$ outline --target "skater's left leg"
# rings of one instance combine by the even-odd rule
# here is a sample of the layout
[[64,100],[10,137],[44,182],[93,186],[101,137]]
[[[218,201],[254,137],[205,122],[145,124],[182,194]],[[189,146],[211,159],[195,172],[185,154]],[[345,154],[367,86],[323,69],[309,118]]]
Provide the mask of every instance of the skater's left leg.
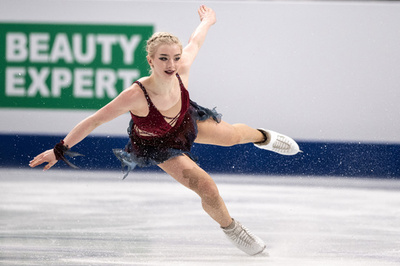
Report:
[[278,153],[282,155],[294,155],[301,151],[298,145],[293,139],[289,137],[271,130],[259,129],[255,129],[243,124],[229,124],[223,121],[222,120],[219,124],[210,118],[204,121],[197,121],[198,131],[198,135],[195,141],[196,143],[217,145],[222,146],[231,146],[239,144],[254,143],[256,147]]
[[265,243],[259,238],[250,233],[248,229],[243,226],[237,221],[232,219],[221,196],[215,183],[209,175],[188,157],[185,155],[172,158],[163,163],[159,164],[159,167],[183,185],[197,193],[201,198],[203,209],[219,224],[230,241],[240,249],[250,255],[254,255],[262,252],[265,248]]
[[244,124],[234,124],[232,125],[224,121],[218,123],[211,119],[206,120],[197,122],[198,129],[198,133],[197,137],[195,141],[196,143],[217,145],[222,146],[232,146],[238,144],[252,143],[265,141],[265,136],[258,130],[250,127]]
[[219,223],[221,227],[227,227],[232,223],[232,219],[215,183],[212,178],[191,159],[185,155],[172,158],[163,163],[159,164],[158,166],[180,183],[195,192],[200,196],[203,208],[215,221]]

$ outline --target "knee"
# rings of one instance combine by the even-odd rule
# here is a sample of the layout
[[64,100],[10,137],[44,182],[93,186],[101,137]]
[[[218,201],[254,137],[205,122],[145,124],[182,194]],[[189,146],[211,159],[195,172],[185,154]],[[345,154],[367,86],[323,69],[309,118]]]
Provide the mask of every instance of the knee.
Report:
[[220,196],[219,192],[215,183],[213,181],[211,182],[207,182],[203,184],[204,185],[200,187],[199,194],[200,197],[202,202],[203,208],[210,207],[215,208],[219,208],[221,203]]
[[197,192],[203,201],[211,205],[214,202],[220,197],[218,189],[215,183],[212,179],[202,182],[202,183],[199,187],[199,188],[198,192]]
[[213,201],[219,197],[219,192],[217,187],[215,183],[212,179],[207,173],[200,169],[188,169],[183,171],[184,178],[188,180],[188,184],[190,189],[191,189],[199,195],[203,201],[209,202]]

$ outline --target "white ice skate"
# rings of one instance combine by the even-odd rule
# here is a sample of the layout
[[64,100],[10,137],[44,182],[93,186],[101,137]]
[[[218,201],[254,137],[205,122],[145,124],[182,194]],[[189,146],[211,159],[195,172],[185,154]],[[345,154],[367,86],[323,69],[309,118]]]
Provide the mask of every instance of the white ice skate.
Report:
[[222,228],[224,232],[230,241],[237,247],[244,252],[250,255],[256,255],[261,253],[265,250],[266,246],[264,242],[259,238],[250,233],[249,230],[242,225],[237,221],[233,220],[232,229]]
[[257,129],[266,137],[266,140],[262,142],[254,143],[255,146],[259,148],[264,149],[278,153],[282,155],[294,155],[301,151],[299,148],[298,144],[291,138],[282,134],[275,132],[271,130],[267,130],[260,128],[261,129]]

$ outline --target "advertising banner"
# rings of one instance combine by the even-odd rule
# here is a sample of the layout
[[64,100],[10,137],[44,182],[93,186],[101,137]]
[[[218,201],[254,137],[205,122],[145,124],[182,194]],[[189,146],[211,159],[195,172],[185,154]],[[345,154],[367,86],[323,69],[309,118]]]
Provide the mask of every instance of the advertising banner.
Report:
[[153,32],[153,25],[88,25],[66,24],[20,24],[0,23],[0,107],[13,108],[71,109],[98,109],[114,98],[124,89],[130,86],[132,82],[148,72],[148,65],[145,59],[145,49],[146,41]]

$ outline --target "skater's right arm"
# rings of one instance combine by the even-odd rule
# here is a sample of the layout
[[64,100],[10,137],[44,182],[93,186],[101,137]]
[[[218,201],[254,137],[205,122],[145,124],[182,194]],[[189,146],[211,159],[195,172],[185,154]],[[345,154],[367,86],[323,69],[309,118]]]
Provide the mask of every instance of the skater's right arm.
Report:
[[[103,124],[114,119],[119,116],[130,111],[134,113],[143,113],[147,107],[147,103],[139,86],[135,84],[129,88],[120,93],[116,98],[92,115],[83,120],[74,127],[64,139],[64,145],[70,148],[77,144],[90,134],[94,129]],[[53,149],[50,149],[36,156],[29,164],[30,167],[35,167],[46,162],[49,163],[44,167],[44,171],[50,169],[57,161]]]
[[96,128],[101,125],[114,119],[121,115],[126,113],[130,111],[134,113],[140,112],[147,103],[140,88],[135,84],[129,88],[120,93],[116,98],[93,114],[82,121],[74,127],[64,140],[64,145],[67,145],[71,148],[82,140],[92,132]]

